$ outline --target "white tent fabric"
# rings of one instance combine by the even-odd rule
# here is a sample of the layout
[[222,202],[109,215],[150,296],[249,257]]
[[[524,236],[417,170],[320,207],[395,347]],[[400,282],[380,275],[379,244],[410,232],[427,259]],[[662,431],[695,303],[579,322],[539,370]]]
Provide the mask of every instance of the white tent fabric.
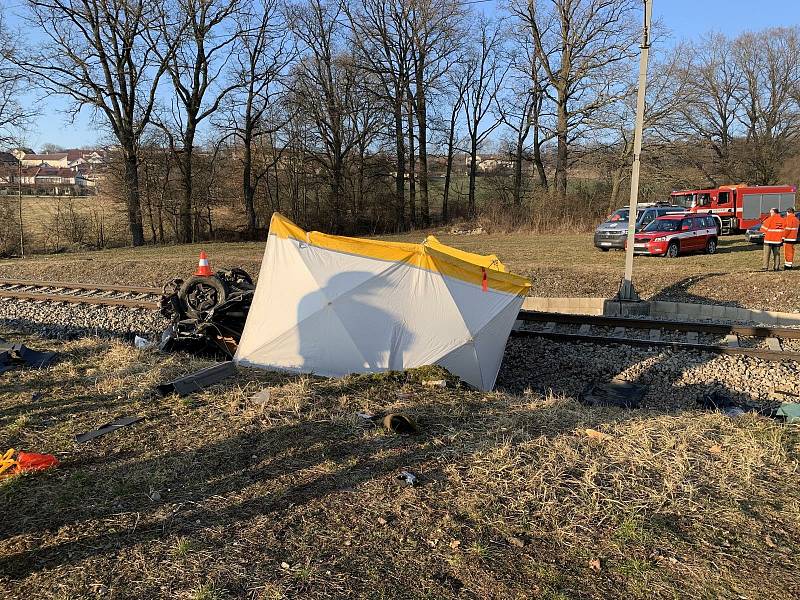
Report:
[[488,390],[494,386],[508,336],[530,285],[527,279],[508,273],[496,257],[471,254],[442,245],[431,235],[420,245],[342,237],[304,231],[277,213],[273,216],[255,295],[234,361],[242,365],[332,376],[403,369],[438,363],[479,389]]

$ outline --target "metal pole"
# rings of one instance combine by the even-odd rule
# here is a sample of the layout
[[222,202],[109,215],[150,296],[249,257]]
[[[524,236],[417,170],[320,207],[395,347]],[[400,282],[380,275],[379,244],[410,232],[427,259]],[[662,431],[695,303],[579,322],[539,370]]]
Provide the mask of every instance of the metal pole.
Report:
[[19,160],[18,185],[18,208],[19,230],[20,252],[20,256],[24,259],[24,238],[23,217],[22,194],[21,180],[22,178],[22,157]]
[[629,210],[626,254],[624,279],[619,291],[619,300],[638,301],[639,297],[634,288],[632,280],[634,249],[634,239],[637,214],[641,148],[644,117],[647,73],[650,43],[650,27],[652,12],[652,0],[644,0],[644,25],[640,57],[636,120],[634,136],[634,143]]

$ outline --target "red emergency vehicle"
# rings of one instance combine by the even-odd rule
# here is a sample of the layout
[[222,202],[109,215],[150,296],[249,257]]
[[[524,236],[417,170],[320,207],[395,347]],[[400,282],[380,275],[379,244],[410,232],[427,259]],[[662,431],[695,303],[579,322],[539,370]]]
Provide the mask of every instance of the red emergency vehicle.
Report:
[[675,191],[671,193],[672,204],[683,206],[688,212],[712,214],[717,222],[720,234],[732,234],[741,232],[763,220],[772,207],[782,211],[795,206],[796,187],[788,185],[764,186],[751,186],[741,184],[723,186],[713,189],[706,189]]

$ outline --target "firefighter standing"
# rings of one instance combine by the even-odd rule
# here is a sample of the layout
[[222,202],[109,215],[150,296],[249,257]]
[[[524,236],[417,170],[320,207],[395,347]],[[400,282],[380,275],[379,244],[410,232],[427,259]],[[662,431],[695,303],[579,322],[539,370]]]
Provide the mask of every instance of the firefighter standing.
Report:
[[800,228],[800,219],[796,216],[794,208],[788,208],[786,216],[784,220],[784,267],[787,271],[793,269],[793,260],[795,249],[795,245],[798,240],[798,231]]
[[763,268],[762,270],[769,271],[772,264],[772,270],[776,271],[780,270],[780,248],[782,244],[784,235],[784,226],[783,219],[778,212],[776,208],[771,208],[769,216],[762,222],[761,229],[764,233]]

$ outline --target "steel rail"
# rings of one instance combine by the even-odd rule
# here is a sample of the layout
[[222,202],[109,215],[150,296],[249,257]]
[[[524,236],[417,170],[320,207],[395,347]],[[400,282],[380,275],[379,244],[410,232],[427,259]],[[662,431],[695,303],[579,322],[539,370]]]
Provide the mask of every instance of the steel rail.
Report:
[[125,307],[153,310],[158,309],[159,305],[158,301],[152,299],[109,297],[101,294],[105,293],[150,295],[161,295],[161,289],[151,287],[98,284],[87,284],[66,282],[0,279],[0,298],[34,301],[63,302],[67,303]]
[[111,298],[95,296],[78,296],[54,294],[30,292],[20,292],[0,290],[0,298],[7,298],[25,300],[46,301],[111,306],[118,306],[131,308],[154,309],[160,308],[158,302],[133,299],[119,298]]
[[12,279],[0,279],[0,286],[26,286],[48,288],[57,288],[77,290],[98,291],[111,291],[123,293],[162,294],[162,288],[139,286],[115,285],[102,284],[53,281],[20,280]]
[[529,322],[587,325],[603,327],[622,327],[634,329],[658,329],[676,331],[695,331],[699,333],[717,334],[722,335],[735,334],[747,337],[774,337],[786,339],[800,339],[800,328],[732,325],[649,319],[643,318],[540,312],[522,310],[518,316],[518,320]]
[[754,348],[725,346],[662,340],[655,340],[584,334],[563,333],[535,330],[512,330],[511,337],[543,337],[557,341],[578,342],[585,342],[599,344],[618,344],[648,347],[667,347],[677,350],[686,350],[706,352],[718,354],[750,356],[770,361],[800,361],[800,353]]

